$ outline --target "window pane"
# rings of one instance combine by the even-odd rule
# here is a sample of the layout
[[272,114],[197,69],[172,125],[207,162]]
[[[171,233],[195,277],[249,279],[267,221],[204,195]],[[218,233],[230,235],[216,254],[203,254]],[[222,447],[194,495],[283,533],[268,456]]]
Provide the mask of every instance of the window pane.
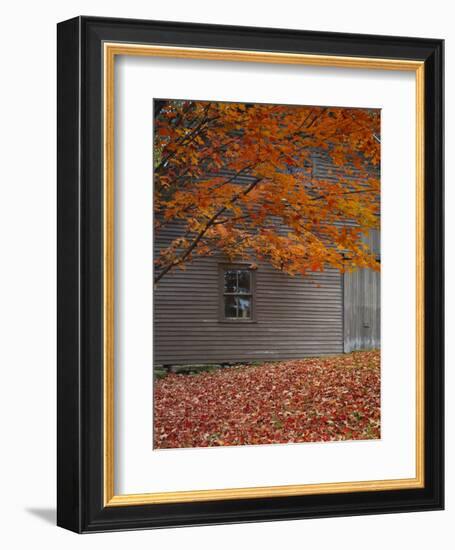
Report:
[[224,296],[225,310],[225,318],[237,318],[237,300],[235,296]]
[[224,319],[252,319],[252,275],[250,269],[226,269],[223,275],[223,297]]
[[238,300],[238,318],[248,319],[251,318],[251,298],[249,297],[240,296],[236,299]]
[[246,270],[239,270],[238,273],[238,292],[241,293],[250,293],[251,289],[251,275],[250,271]]
[[237,271],[235,270],[226,270],[224,276],[224,292],[227,292],[232,293],[237,292]]

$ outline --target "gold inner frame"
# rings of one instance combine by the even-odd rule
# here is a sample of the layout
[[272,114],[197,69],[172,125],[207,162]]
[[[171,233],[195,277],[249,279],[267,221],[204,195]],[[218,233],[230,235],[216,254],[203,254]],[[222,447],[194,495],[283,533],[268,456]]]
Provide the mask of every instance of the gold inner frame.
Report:
[[[103,216],[104,238],[103,278],[104,286],[103,307],[104,338],[104,506],[118,506],[270,497],[418,488],[424,487],[424,61],[416,61],[266,52],[116,43],[103,43],[104,82],[103,87],[104,140],[103,162],[104,168],[104,212]],[[115,132],[114,125],[114,81],[115,59],[116,55],[139,56],[150,56],[244,62],[275,63],[332,67],[410,71],[415,72],[416,82],[416,443],[416,477],[401,479],[257,487],[115,495],[114,487],[115,480],[114,473],[115,462],[114,449],[114,334],[115,330],[114,319],[114,145]]]

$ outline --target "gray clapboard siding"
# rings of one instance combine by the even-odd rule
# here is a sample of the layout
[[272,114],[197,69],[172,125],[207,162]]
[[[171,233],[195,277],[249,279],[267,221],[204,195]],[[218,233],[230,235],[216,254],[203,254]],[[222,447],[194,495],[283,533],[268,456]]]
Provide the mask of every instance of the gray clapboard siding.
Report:
[[343,298],[341,274],[333,270],[315,274],[304,279],[300,277],[292,278],[265,264],[260,264],[255,274],[255,322],[223,322],[219,317],[219,263],[223,258],[196,259],[185,271],[176,271],[167,275],[160,282],[155,292],[155,364],[182,364],[252,360],[287,359],[316,355],[343,353],[342,310]]

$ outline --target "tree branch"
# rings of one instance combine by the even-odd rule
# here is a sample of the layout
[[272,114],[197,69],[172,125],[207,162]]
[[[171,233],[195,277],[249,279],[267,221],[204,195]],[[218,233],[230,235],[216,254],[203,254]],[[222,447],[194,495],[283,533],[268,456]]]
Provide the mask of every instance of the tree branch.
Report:
[[247,195],[263,178],[258,178],[249,185],[245,190],[240,193],[238,193],[230,200],[228,204],[219,208],[207,222],[203,228],[198,234],[193,241],[180,257],[176,259],[167,266],[155,277],[154,282],[156,285],[161,279],[161,278],[173,268],[183,263],[190,255],[207,232],[209,228],[213,226],[218,217],[226,211],[230,205],[234,204],[240,198]]
[[354,194],[359,194],[364,193],[375,192],[375,190],[370,188],[369,189],[353,191],[350,191],[338,193],[329,193],[315,197],[311,198],[310,200],[314,201],[323,199],[328,197],[335,196],[333,197],[340,196]]
[[[206,123],[210,123],[219,118],[218,116],[216,117],[208,118],[207,115],[211,105],[210,103],[204,108],[204,115],[198,125],[188,134],[183,135],[177,142],[175,147],[182,145],[189,145],[197,136],[202,131],[203,127]],[[175,150],[164,158],[155,169],[155,173],[159,172],[167,163],[167,162],[177,154],[177,147]]]

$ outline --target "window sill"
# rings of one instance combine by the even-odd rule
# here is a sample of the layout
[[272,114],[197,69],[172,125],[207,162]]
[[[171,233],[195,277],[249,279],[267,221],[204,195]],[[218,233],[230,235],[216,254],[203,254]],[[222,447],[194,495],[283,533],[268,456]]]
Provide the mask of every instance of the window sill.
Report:
[[231,320],[227,319],[222,319],[218,320],[218,323],[225,324],[254,324],[258,322],[257,320],[251,319],[243,319],[245,320],[239,319],[235,319]]

